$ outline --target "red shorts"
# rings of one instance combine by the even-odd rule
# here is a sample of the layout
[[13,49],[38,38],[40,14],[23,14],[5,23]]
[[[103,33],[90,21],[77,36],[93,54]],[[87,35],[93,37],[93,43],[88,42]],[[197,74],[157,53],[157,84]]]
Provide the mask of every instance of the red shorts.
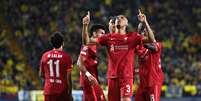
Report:
[[152,87],[147,87],[143,88],[140,86],[138,87],[135,97],[135,101],[160,101],[161,86],[162,85],[156,85]]
[[45,96],[44,101],[70,101],[70,97],[68,95],[66,91],[66,93],[64,92],[60,94],[48,95],[43,95]]
[[108,79],[108,101],[120,101],[120,98],[129,97],[131,98],[132,96],[132,89],[133,79],[121,79],[115,78],[113,79]]
[[83,91],[83,101],[106,101],[106,99],[103,92],[102,87],[101,89],[100,85],[96,84],[98,85],[88,86],[84,86],[82,87]]

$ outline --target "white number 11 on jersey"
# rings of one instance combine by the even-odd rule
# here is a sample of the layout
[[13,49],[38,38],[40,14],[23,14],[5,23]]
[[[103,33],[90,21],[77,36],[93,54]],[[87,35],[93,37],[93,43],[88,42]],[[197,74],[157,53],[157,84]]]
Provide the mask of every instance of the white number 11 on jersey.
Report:
[[[50,60],[46,63],[49,64],[49,69],[50,69],[50,77],[54,77],[53,65],[55,64],[57,66],[55,67],[56,68],[56,77],[59,77],[61,75],[59,74],[59,60],[56,60],[56,61]],[[53,64],[53,63],[55,63]]]

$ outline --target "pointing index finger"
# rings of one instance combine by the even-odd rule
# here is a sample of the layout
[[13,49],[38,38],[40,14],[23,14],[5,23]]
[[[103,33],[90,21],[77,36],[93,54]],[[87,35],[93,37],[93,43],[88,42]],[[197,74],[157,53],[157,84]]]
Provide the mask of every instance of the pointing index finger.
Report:
[[142,14],[140,9],[138,9],[139,14]]
[[88,11],[87,16],[90,17],[90,11]]

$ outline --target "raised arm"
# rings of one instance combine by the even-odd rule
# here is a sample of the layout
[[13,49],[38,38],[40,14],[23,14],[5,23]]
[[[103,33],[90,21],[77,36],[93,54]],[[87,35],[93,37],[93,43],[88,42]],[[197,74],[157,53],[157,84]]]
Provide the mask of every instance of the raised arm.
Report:
[[[83,45],[89,44],[88,43],[101,44],[102,42],[100,42],[105,40],[101,40],[101,39],[103,39],[103,37],[102,38],[100,38],[102,35],[100,36],[100,33],[102,34],[105,34],[105,29],[103,25],[99,24],[92,26],[91,31],[93,29],[93,27],[95,28],[96,31],[97,31],[98,29],[104,30],[104,32],[99,32],[99,34],[97,38],[97,35],[94,36],[94,31],[91,32],[90,34],[91,34],[90,38],[89,38],[88,26],[89,26],[89,22],[90,22],[90,12],[88,11],[88,14],[83,18],[83,29],[82,29],[82,43],[83,43]],[[98,32],[96,32],[96,35]],[[94,26],[96,26],[96,27],[94,27]],[[96,37],[95,37],[96,36]],[[100,40],[99,39],[100,39]]]
[[151,42],[151,43],[156,41],[155,38],[154,34],[149,24],[145,15],[144,13],[143,15],[139,9],[138,19],[142,24],[143,22],[143,24],[145,27],[148,33],[148,38],[146,38],[143,40],[145,43],[150,42]]
[[88,44],[90,40],[89,37],[88,29],[90,21],[90,13],[88,10],[88,14],[82,19],[83,26],[82,31],[82,44],[84,45]]

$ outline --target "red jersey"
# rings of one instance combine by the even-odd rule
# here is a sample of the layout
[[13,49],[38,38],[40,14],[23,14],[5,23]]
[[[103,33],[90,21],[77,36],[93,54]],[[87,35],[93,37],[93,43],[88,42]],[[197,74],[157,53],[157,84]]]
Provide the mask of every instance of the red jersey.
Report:
[[155,48],[156,46],[156,50],[155,52],[151,52],[151,51],[143,47],[143,45],[140,45],[136,48],[138,49],[137,52],[139,56],[139,68],[140,84],[144,87],[151,87],[157,84],[161,84],[163,80],[164,76],[163,78],[163,73],[161,67],[161,62],[160,58],[161,52],[161,43],[155,42],[154,41]]
[[105,36],[100,37],[97,39],[98,43],[107,47],[108,55],[108,68],[107,77],[110,78],[133,78],[134,59],[134,48],[143,40],[143,36],[142,36],[135,32],[131,32],[133,33],[124,34],[124,35],[114,33],[105,35]]
[[[98,64],[98,60],[96,52],[97,47],[96,44],[89,44],[84,46],[83,46],[81,50],[80,55],[82,56],[84,63],[84,65],[88,72],[90,72],[98,81],[98,72],[97,68]],[[86,80],[88,81],[88,78],[85,76],[86,75],[81,73],[80,78],[80,83],[82,87],[83,85]]]
[[59,94],[59,93],[63,92],[63,91],[68,89],[67,78],[67,71],[71,70],[72,68],[72,60],[70,56],[66,53],[62,51],[52,50],[50,51],[48,51],[43,54],[40,64],[40,67],[45,79],[44,92],[45,95]]

